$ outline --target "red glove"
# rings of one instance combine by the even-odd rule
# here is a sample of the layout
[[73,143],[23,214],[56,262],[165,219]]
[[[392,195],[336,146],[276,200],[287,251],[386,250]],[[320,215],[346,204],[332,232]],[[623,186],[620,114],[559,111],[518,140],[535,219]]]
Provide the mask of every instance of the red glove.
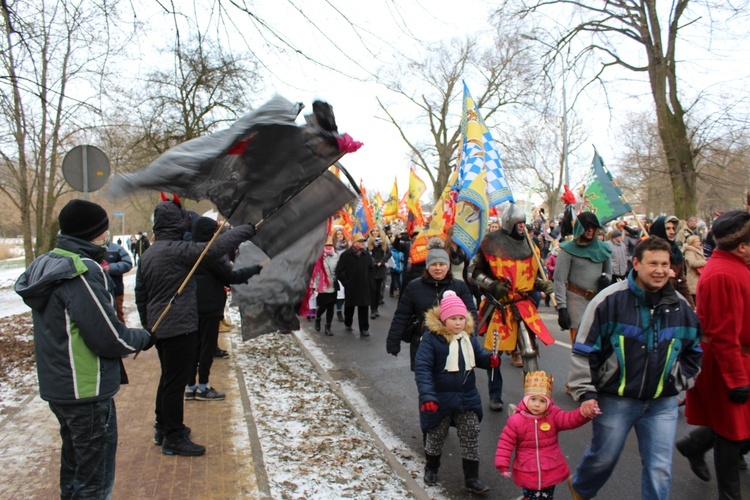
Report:
[[109,264],[107,261],[103,261],[101,264],[101,268],[102,267],[104,271],[109,272]]
[[490,357],[490,367],[492,368],[496,368],[500,366],[500,359],[498,355],[493,353]]
[[436,412],[438,411],[438,407],[437,403],[433,402],[429,401],[431,402],[426,402],[421,405],[420,407],[420,411],[425,412]]

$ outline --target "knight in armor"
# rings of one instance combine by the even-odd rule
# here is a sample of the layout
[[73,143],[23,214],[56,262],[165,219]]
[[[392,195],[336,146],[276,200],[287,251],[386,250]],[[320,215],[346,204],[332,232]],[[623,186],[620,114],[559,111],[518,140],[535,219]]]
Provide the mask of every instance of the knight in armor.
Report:
[[[526,217],[522,208],[511,203],[502,216],[500,229],[486,234],[468,268],[469,281],[477,285],[485,296],[480,306],[480,326],[477,334],[484,336],[484,348],[491,351],[519,352],[524,359],[535,363],[537,355],[534,337],[538,338],[547,345],[555,342],[543,322],[529,293],[536,290],[551,294],[554,286],[552,281],[537,278],[540,262],[532,252],[539,252],[530,246],[524,234]],[[490,401],[490,410],[502,411],[502,380],[499,368],[488,370]],[[521,322],[525,325],[528,335],[519,335]]]

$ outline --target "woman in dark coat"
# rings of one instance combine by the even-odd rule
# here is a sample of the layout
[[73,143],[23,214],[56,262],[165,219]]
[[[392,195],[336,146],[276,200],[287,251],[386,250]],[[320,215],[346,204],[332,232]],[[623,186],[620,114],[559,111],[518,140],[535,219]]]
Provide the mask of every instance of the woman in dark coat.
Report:
[[[391,323],[386,342],[387,352],[395,356],[399,355],[402,341],[410,343],[410,367],[413,372],[416,353],[420,343],[423,329],[424,315],[429,309],[438,304],[446,290],[453,290],[464,303],[476,322],[478,318],[476,306],[471,293],[465,282],[454,278],[449,271],[450,260],[443,243],[439,238],[433,238],[428,244],[428,254],[426,260],[427,267],[421,278],[410,281],[401,294],[398,305]],[[414,332],[410,339],[404,339],[404,332],[413,320],[417,321],[417,325],[410,329]]]
[[376,225],[371,229],[367,244],[367,248],[372,257],[374,266],[374,286],[371,292],[372,297],[370,318],[374,319],[380,316],[378,309],[380,304],[383,304],[384,287],[388,272],[387,262],[391,258],[392,253],[389,247],[387,238],[383,237],[380,226]]

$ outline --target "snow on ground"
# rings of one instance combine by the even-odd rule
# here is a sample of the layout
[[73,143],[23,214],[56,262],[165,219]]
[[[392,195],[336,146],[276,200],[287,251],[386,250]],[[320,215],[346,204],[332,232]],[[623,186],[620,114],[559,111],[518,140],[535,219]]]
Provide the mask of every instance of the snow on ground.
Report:
[[[303,351],[302,344],[325,370],[333,367],[323,352],[318,349],[303,330],[291,335],[269,334],[247,342],[237,342],[234,351],[235,361],[241,368],[251,404],[253,417],[263,454],[263,459],[273,498],[296,499],[355,498],[401,499],[414,497],[388,462],[373,436],[362,426],[348,405],[318,373]],[[412,456],[405,445],[390,435],[354,385],[338,383],[341,390],[361,413],[363,418],[380,439],[397,457],[413,477],[421,476],[422,460]],[[0,413],[7,413],[35,398],[37,383],[35,369],[24,373],[12,374],[13,384],[0,384]],[[13,284],[25,267],[22,260],[16,263],[0,265],[0,318],[28,312],[28,308],[13,291]],[[130,272],[125,277],[126,294],[132,294],[136,272]],[[239,315],[236,309],[230,309],[230,317],[238,324]],[[137,318],[128,317],[132,324],[137,324]]]

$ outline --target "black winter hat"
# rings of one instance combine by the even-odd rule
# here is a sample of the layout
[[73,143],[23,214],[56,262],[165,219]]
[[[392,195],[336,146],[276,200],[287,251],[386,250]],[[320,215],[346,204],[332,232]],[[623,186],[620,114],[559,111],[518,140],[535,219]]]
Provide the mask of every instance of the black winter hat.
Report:
[[58,219],[60,227],[60,232],[64,235],[75,237],[87,241],[91,241],[96,237],[105,232],[109,226],[109,222],[107,213],[100,205],[81,199],[73,199],[66,204],[59,213]]

